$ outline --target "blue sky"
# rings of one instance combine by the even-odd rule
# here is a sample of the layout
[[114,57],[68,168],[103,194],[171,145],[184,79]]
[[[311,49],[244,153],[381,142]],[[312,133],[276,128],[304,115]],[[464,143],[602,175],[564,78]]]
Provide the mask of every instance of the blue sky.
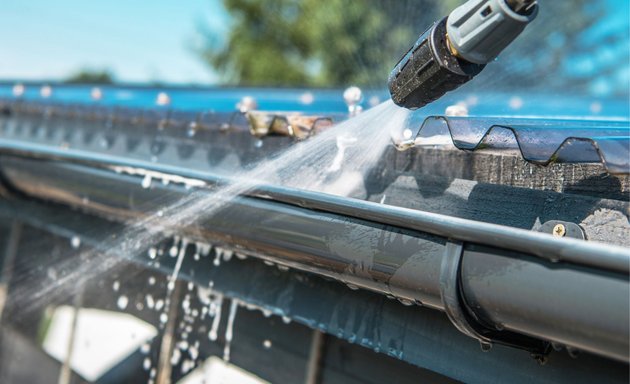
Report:
[[102,1],[82,0],[8,0],[3,2],[0,12],[0,79],[13,79],[30,80],[63,78],[82,68],[107,69],[112,71],[120,81],[137,82],[158,80],[175,83],[213,83],[217,78],[192,52],[195,42],[199,41],[198,25],[205,24],[220,30],[226,27],[227,17],[219,0],[158,0],[154,1],[112,0]]
[[[229,17],[221,5],[221,0],[156,0],[152,1],[116,0],[5,0],[0,11],[0,80],[49,80],[62,79],[83,68],[112,70],[119,82],[148,82],[212,84],[217,82],[217,76],[194,54],[194,47],[201,45],[200,25],[220,33],[228,31]],[[584,31],[582,38],[585,44],[592,44],[609,34],[625,31],[626,37],[617,46],[602,44],[595,52],[570,58],[565,71],[570,75],[592,77],[602,67],[620,57],[628,57],[629,0],[606,0],[609,14],[590,30]],[[593,83],[593,93],[606,95],[616,86],[626,89],[630,72],[630,65],[626,65]],[[567,0],[545,0],[550,1],[571,1]]]

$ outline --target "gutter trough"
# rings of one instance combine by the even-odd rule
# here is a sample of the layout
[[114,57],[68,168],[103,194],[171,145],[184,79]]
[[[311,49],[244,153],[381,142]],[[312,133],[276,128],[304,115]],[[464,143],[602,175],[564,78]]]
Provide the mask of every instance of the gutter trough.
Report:
[[[551,345],[586,351],[627,363],[629,359],[629,279],[630,253],[627,249],[606,244],[566,238],[557,238],[547,234],[324,194],[273,186],[261,186],[237,198],[227,207],[187,228],[176,228],[187,236],[235,247],[241,252],[292,268],[332,278],[354,287],[359,287],[394,297],[406,305],[422,305],[445,312],[458,329],[486,345],[497,343],[525,349],[542,359]],[[0,143],[0,169],[5,185],[12,191],[32,197],[62,203],[122,221],[141,217],[160,208],[155,202],[173,201],[191,192],[182,185],[157,183],[152,189],[141,188],[142,175],[113,172],[116,167],[140,169],[202,181],[209,185],[231,182],[208,173],[112,156],[3,139]]]

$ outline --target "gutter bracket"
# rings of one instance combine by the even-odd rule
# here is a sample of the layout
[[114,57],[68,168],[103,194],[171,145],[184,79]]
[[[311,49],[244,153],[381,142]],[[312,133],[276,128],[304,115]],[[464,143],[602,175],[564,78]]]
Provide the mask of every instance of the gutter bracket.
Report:
[[526,350],[541,364],[546,363],[546,357],[551,350],[551,343],[510,331],[503,330],[500,325],[492,325],[473,310],[466,302],[462,283],[461,263],[464,253],[464,243],[450,240],[446,244],[444,256],[442,260],[440,274],[440,292],[442,304],[449,319],[457,329],[466,335],[479,341],[484,352],[490,350],[493,344],[499,344]]

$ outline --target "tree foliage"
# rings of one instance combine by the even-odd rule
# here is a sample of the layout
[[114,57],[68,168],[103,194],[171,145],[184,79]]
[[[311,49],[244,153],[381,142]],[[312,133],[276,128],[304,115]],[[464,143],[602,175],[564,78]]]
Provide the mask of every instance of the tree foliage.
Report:
[[71,75],[63,81],[67,83],[82,84],[112,84],[114,81],[114,77],[109,70],[102,70],[82,69]]
[[[204,60],[217,71],[225,84],[284,86],[343,86],[353,84],[380,87],[384,85],[389,72],[396,62],[426,28],[464,1],[459,0],[316,0],[223,0],[224,6],[233,19],[228,37],[210,36],[202,53]],[[575,37],[594,24],[601,14],[602,6],[587,0],[547,1],[542,2],[540,16],[521,38],[500,57],[498,65],[493,65],[492,76],[486,75],[487,84],[501,88],[518,81],[519,87],[536,86],[540,79],[547,79],[545,86],[563,84],[567,79],[561,75],[566,56],[583,48]],[[506,75],[510,81],[505,83]]]

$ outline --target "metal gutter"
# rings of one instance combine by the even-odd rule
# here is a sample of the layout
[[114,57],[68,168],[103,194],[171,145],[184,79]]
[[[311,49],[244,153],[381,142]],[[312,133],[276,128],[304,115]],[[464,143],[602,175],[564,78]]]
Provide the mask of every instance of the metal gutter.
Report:
[[[262,185],[245,193],[249,196],[277,201],[310,209],[342,214],[349,217],[353,217],[420,231],[457,240],[489,245],[528,253],[555,262],[562,261],[605,269],[626,274],[630,274],[630,253],[627,249],[617,246],[586,242],[569,238],[556,238],[545,234],[504,226],[409,209],[342,197],[316,192],[278,186]],[[0,139],[0,152],[8,153],[35,158],[57,160],[100,167],[119,166],[180,176],[205,182],[212,185],[224,185],[234,181],[208,173],[133,159],[129,159],[77,150],[70,151],[54,147],[10,140]]]
[[[554,342],[627,362],[629,330],[628,269],[630,253],[624,248],[569,239],[558,239],[547,235],[506,227],[321,194],[266,186],[257,189],[238,199],[218,215],[204,219],[199,225],[203,237],[226,244],[239,244],[248,253],[286,266],[335,278],[348,284],[394,296],[406,304],[422,304],[448,312],[446,290],[440,280],[444,275],[448,244],[462,242],[456,285],[461,292],[459,309],[472,313],[479,321],[470,325],[474,328],[483,323],[484,331],[494,328],[490,341],[505,342],[500,335],[508,332]],[[172,198],[188,193],[182,186],[161,186],[151,191],[140,188],[140,177],[114,173],[106,167],[121,165],[203,180],[211,184],[226,182],[210,174],[172,167],[44,146],[22,146],[2,140],[3,152],[49,160],[41,161],[4,157],[0,163],[5,178],[13,187],[34,196],[75,205],[86,192],[80,187],[87,184],[93,189],[104,183],[120,186],[105,197],[83,207],[96,211],[119,206],[121,201],[129,201],[129,197],[151,196],[145,202],[170,194]]]
[[[351,290],[336,281],[290,269],[286,272],[252,257],[245,259],[234,257],[218,266],[213,263],[216,253],[212,252],[198,260],[193,257],[195,249],[191,246],[180,270],[180,278],[185,282],[193,282],[199,286],[207,286],[211,281],[215,291],[266,310],[274,314],[329,334],[331,343],[338,338],[378,351],[384,359],[387,355],[467,383],[531,383],[532,376],[540,383],[590,383],[598,380],[617,383],[628,383],[627,364],[586,353],[569,355],[566,351],[552,351],[546,365],[541,367],[522,350],[496,345],[487,353],[482,352],[476,342],[457,330],[443,313],[429,307],[403,305],[380,294],[366,290]],[[89,251],[107,238],[109,233],[125,230],[123,225],[63,205],[33,200],[5,197],[0,200],[0,216],[5,221],[17,218],[23,221],[28,233],[37,232],[49,239],[47,243],[56,243],[66,247],[74,236],[80,237],[82,250]],[[160,265],[151,264],[148,256],[141,255],[129,260],[131,268],[139,268],[152,275],[171,276],[175,260],[167,256],[160,259]],[[140,281],[129,282],[135,286],[134,292],[143,293],[154,292]],[[26,252],[24,263],[41,259],[41,254]],[[157,247],[168,251],[172,239],[167,239]],[[481,366],[492,366],[493,370],[477,369]],[[278,317],[272,316],[272,321],[281,321]]]

